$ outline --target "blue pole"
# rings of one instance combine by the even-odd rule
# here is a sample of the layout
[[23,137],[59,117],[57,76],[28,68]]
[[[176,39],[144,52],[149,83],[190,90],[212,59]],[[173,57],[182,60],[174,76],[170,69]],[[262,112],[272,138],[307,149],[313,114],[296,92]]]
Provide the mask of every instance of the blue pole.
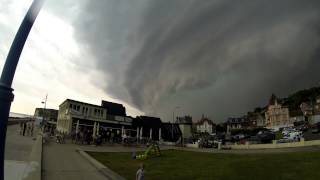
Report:
[[43,0],[34,0],[30,7],[21,24],[15,37],[10,49],[5,63],[3,69],[1,76],[0,83],[0,180],[4,180],[4,158],[6,137],[6,133],[8,120],[11,104],[14,98],[13,90],[11,87],[14,76],[19,59],[25,43],[30,31],[37,16],[43,3]]

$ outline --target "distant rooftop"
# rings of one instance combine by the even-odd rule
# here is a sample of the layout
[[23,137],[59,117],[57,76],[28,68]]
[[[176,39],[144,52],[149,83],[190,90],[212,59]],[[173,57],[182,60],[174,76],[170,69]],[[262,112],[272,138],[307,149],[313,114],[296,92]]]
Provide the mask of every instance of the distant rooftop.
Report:
[[9,117],[14,118],[23,118],[32,117],[32,115],[30,115],[19,113],[10,112]]

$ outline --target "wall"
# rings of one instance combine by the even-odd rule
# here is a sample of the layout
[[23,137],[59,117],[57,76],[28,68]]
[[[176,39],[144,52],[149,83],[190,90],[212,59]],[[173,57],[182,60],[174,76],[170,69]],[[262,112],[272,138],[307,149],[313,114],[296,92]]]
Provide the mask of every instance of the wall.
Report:
[[275,140],[272,144],[251,144],[247,143],[243,145],[237,145],[239,144],[231,145],[226,145],[222,146],[225,147],[233,149],[263,149],[280,148],[284,148],[297,147],[312,146],[316,145],[320,145],[320,140],[306,141],[302,138],[300,142],[286,143],[281,143],[277,144]]
[[183,136],[183,138],[190,138],[192,135],[191,129],[191,125],[183,124],[179,124],[179,126]]
[[193,144],[185,144],[186,147],[193,148],[199,148],[199,144],[197,143]]

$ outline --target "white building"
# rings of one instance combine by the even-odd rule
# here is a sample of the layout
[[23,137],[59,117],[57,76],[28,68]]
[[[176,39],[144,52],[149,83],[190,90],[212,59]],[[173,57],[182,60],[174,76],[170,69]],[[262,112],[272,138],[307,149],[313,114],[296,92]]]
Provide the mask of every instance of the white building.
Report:
[[269,128],[274,129],[278,129],[284,127],[289,127],[294,125],[292,124],[294,123],[290,122],[289,112],[289,109],[285,107],[282,107],[282,105],[278,103],[278,101],[275,95],[272,95],[272,96],[269,103],[268,108],[265,114],[266,123],[266,127]]
[[87,103],[73,100],[67,98],[59,107],[58,117],[57,124],[57,130],[69,134],[76,126],[79,122],[80,127],[92,129],[95,123],[99,124],[100,128],[106,128],[116,132],[123,132],[124,127],[125,129],[131,128],[132,122],[132,118],[124,116],[111,115],[105,107]]
[[213,134],[211,133],[215,132],[216,125],[210,120],[207,118],[206,118],[203,116],[200,121],[199,121],[196,123],[195,123],[197,131],[198,132],[202,133],[206,133]]

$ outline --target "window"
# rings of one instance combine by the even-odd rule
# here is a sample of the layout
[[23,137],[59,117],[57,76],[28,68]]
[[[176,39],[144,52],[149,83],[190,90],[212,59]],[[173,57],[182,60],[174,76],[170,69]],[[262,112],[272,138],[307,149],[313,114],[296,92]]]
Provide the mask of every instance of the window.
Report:
[[71,105],[70,103],[69,108],[72,108],[72,104]]
[[77,111],[80,111],[80,106],[79,104],[76,108]]

